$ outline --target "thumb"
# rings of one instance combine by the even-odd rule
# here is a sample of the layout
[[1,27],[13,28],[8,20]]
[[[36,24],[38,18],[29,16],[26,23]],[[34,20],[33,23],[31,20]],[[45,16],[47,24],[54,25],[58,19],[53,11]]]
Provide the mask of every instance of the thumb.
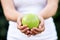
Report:
[[41,16],[39,19],[40,19],[40,25],[38,26],[44,26],[44,20]]
[[17,24],[20,25],[21,25],[22,18],[19,16],[17,19]]

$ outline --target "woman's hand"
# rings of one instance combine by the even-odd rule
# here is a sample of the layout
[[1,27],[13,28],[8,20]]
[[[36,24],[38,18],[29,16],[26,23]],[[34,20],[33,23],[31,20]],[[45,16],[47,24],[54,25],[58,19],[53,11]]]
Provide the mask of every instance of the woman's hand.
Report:
[[40,15],[39,20],[40,18],[41,23],[40,23],[38,28],[32,28],[31,30],[31,34],[34,35],[38,34],[44,31],[45,27],[44,26],[44,20]]
[[28,25],[24,25],[24,27],[21,22],[22,21],[22,17],[24,16],[20,16],[19,18],[18,16],[17,23],[17,25],[18,23],[17,28],[23,33],[29,36],[31,35],[28,27],[26,26]]

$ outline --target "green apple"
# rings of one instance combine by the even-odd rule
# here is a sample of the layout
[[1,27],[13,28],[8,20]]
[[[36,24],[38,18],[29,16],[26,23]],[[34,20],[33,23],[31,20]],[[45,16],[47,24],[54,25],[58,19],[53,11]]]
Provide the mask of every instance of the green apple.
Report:
[[33,14],[29,14],[25,15],[22,19],[22,24],[24,25],[26,25],[30,28],[28,29],[32,29],[34,27],[38,27],[39,25],[40,20],[39,19],[37,15]]

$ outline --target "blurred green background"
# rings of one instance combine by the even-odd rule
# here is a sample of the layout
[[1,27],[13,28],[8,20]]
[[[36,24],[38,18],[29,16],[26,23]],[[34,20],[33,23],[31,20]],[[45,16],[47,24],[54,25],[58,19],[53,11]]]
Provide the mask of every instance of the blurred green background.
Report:
[[8,22],[5,17],[3,13],[3,11],[0,3],[0,40],[6,40],[7,31],[8,29]]
[[[8,29],[8,24],[9,26],[8,22],[5,17],[3,13],[3,11],[0,3],[0,40],[6,40],[7,31]],[[55,24],[56,24],[56,28],[58,37],[58,40],[60,40],[60,1],[59,4],[57,12],[55,16],[53,16]]]

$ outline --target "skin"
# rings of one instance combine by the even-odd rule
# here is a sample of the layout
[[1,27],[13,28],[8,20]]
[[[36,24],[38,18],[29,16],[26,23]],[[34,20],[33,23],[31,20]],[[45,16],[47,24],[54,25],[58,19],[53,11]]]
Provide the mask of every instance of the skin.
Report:
[[[16,11],[12,0],[1,0],[2,5],[6,19],[9,21],[12,21],[17,22],[17,27],[20,31],[21,29],[21,32],[25,34],[30,36],[31,35],[35,35],[42,32],[42,30],[43,32],[45,28],[44,25],[44,20],[50,17],[55,15],[58,7],[58,0],[47,0],[48,2],[45,8],[38,14],[37,14],[39,18],[41,21],[40,26],[39,24],[39,28],[32,28],[30,31],[29,28],[26,26],[28,25],[26,25],[22,27],[21,22],[23,15],[17,11]],[[40,15],[40,13],[41,13],[41,14]]]
[[28,33],[29,30],[28,30],[26,26],[23,26],[23,28],[21,28],[21,21],[20,21],[23,15],[17,11],[16,10],[13,3],[13,0],[1,0],[1,3],[3,8],[4,14],[6,18],[8,21],[12,21],[17,22],[17,28],[22,31],[20,32],[24,32],[21,30],[27,31],[25,32],[24,33],[24,34]]
[[45,19],[46,19],[50,17],[55,15],[58,7],[59,0],[48,0],[46,7],[40,12],[41,14],[40,15]]
[[[43,21],[46,19],[48,19],[50,17],[54,16],[56,13],[58,6],[58,2],[60,1],[56,0],[48,0],[46,7],[40,12],[41,13],[37,15],[40,17],[42,17]],[[35,35],[42,32],[42,30],[43,32],[45,28],[44,27],[44,21],[43,23],[41,19],[41,24],[38,26],[41,27],[41,31],[39,31],[40,29],[39,28],[35,28],[31,29],[33,35]]]

